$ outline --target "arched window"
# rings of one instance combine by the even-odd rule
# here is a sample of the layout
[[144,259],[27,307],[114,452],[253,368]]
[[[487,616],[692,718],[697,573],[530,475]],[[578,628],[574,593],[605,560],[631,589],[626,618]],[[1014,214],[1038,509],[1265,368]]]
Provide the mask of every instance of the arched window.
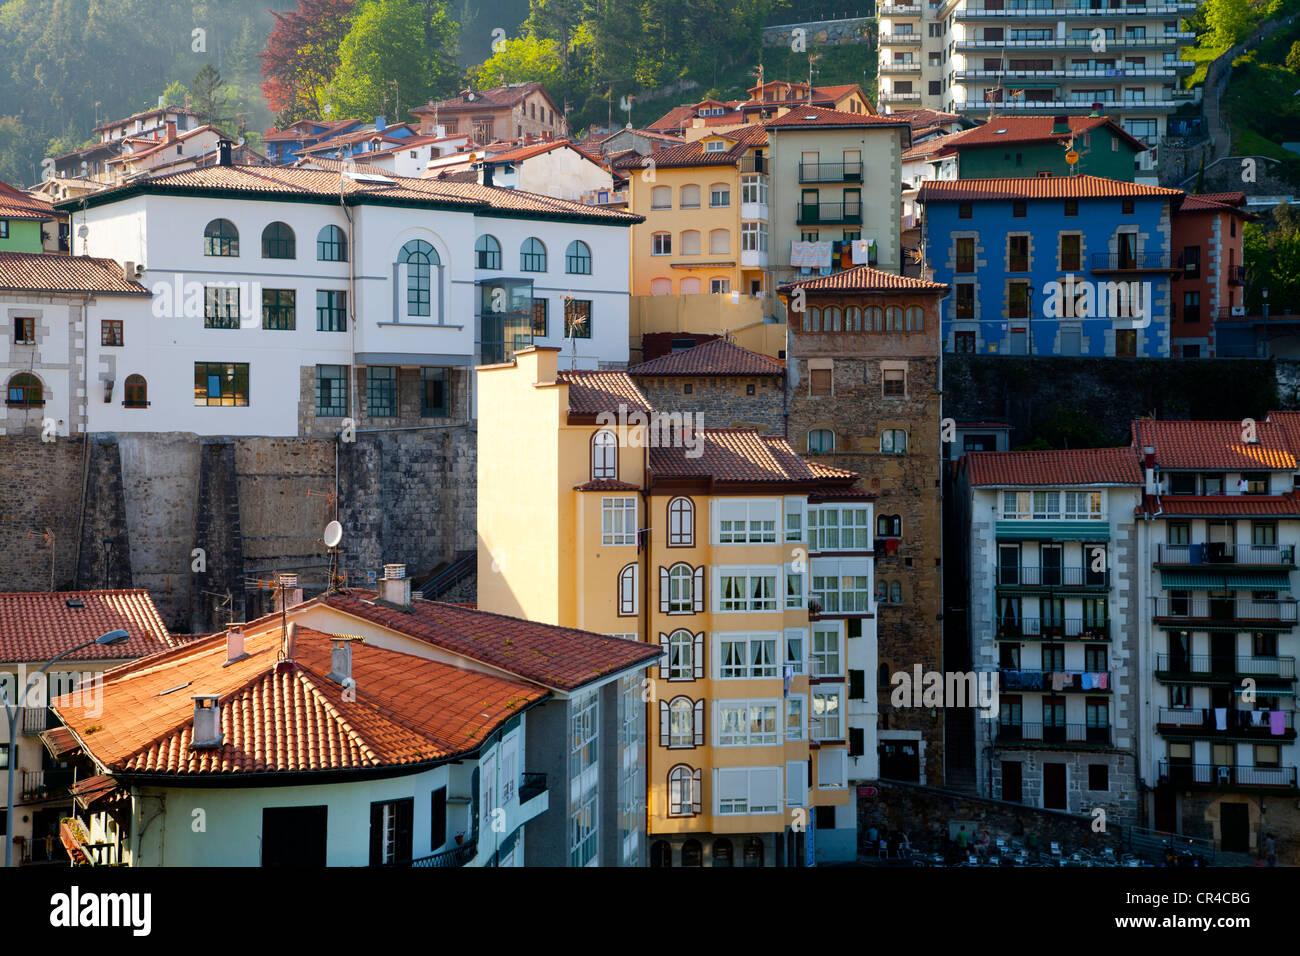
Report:
[[894,604],[898,604],[902,602],[901,593],[901,582],[896,580],[890,583],[890,603]]
[[700,792],[701,773],[699,769],[693,769],[685,765],[678,765],[670,770],[668,782],[669,786],[669,816],[691,816],[699,813],[701,805]]
[[[694,701],[684,696],[678,696],[670,702],[660,701],[661,722],[660,733],[660,742],[662,746],[679,748],[703,745],[702,733],[703,701]],[[697,727],[697,717],[701,719]]]
[[807,318],[807,331],[814,332],[818,332],[822,331],[822,313],[820,308],[816,307],[809,307],[806,312]]
[[407,265],[407,315],[427,317],[431,315],[431,305],[432,271],[433,267],[441,264],[436,251],[427,241],[414,239],[407,242],[399,252],[398,263]]
[[656,210],[661,209],[670,209],[672,204],[671,201],[671,188],[668,186],[654,186],[651,191],[651,208]]
[[347,262],[347,242],[346,237],[342,229],[336,225],[327,225],[318,232],[317,243],[317,257],[319,261],[328,261]]
[[668,278],[656,278],[651,280],[650,289],[650,295],[669,295],[672,291],[672,280]]
[[208,223],[204,231],[204,256],[235,257],[239,256],[239,236],[237,228],[229,220],[222,218],[217,218]]
[[829,429],[811,429],[808,434],[808,453],[830,453],[834,451],[834,432]]
[[296,259],[296,240],[293,230],[286,224],[282,222],[272,222],[265,227],[262,234],[262,257],[272,259]]
[[635,564],[630,564],[621,569],[618,578],[618,598],[619,606],[618,615],[623,616],[635,616],[638,612],[638,598],[639,566]]
[[744,867],[763,867],[764,863],[764,845],[761,839],[756,837],[750,837],[746,839],[744,846]]
[[884,580],[877,580],[876,585],[876,601],[879,603],[888,603],[888,583]]
[[700,186],[697,184],[688,184],[681,187],[679,193],[679,207],[682,209],[695,209],[700,207]]
[[682,847],[682,867],[703,867],[703,858],[702,845],[699,840],[693,838],[685,841]]
[[718,838],[712,844],[711,867],[733,867],[733,844],[728,838]]
[[669,546],[689,547],[694,545],[694,507],[692,501],[686,497],[675,497],[669,503],[668,509],[669,527]]
[[862,330],[861,317],[861,312],[857,307],[852,306],[845,308],[844,323],[844,331],[855,332]]
[[700,278],[696,277],[683,277],[680,282],[680,293],[683,295],[700,294],[702,286]]
[[730,189],[729,184],[720,182],[710,185],[710,208],[724,208],[730,206]]
[[681,245],[680,254],[685,255],[697,255],[701,253],[701,233],[697,230],[686,230],[681,233],[680,240]]
[[520,270],[527,272],[547,272],[546,248],[540,240],[534,237],[530,237],[523,242],[520,252],[521,260]]
[[903,330],[903,311],[901,307],[895,306],[891,306],[886,309],[885,320],[885,330],[890,331],[898,331]]
[[143,408],[148,407],[147,388],[147,380],[139,374],[131,374],[126,379],[124,385],[124,406],[128,408]]
[[672,864],[672,850],[671,846],[667,841],[661,840],[657,840],[652,844],[650,852],[650,864],[652,868],[670,868]]
[[475,246],[476,260],[476,268],[484,270],[501,270],[501,248],[499,243],[492,235],[484,235],[477,238]]
[[905,312],[905,329],[911,331],[923,331],[923,310],[918,306],[908,306]]
[[878,685],[888,685],[890,682],[890,678],[889,669],[887,663],[882,662],[879,666],[878,671]]
[[668,580],[667,613],[693,613],[696,605],[694,593],[695,573],[691,566],[685,563],[674,565],[668,572]]
[[605,479],[617,480],[618,475],[617,464],[617,438],[613,432],[607,429],[601,429],[595,433],[592,439],[591,470],[592,480]]
[[876,306],[870,306],[865,309],[864,314],[864,331],[883,331],[883,313],[881,308]]
[[591,250],[585,242],[575,240],[569,244],[566,250],[566,274],[590,275],[592,271],[592,263]]
[[824,330],[828,332],[837,332],[841,331],[841,310],[837,307],[827,307],[823,314],[823,322]]
[[40,380],[30,373],[17,373],[10,378],[7,389],[7,405],[11,407],[19,407],[26,408],[43,406],[44,402],[42,386]]
[[[697,673],[696,636],[686,629],[678,629],[666,638],[666,663],[661,668],[661,676],[669,680],[694,680]],[[698,661],[700,674],[702,676],[702,661]],[[665,641],[661,634],[661,642]]]
[[709,236],[709,250],[710,254],[728,254],[730,251],[730,231],[726,229],[715,229],[710,231]]
[[651,254],[657,256],[663,256],[672,254],[672,234],[668,232],[656,232],[652,234],[652,249]]

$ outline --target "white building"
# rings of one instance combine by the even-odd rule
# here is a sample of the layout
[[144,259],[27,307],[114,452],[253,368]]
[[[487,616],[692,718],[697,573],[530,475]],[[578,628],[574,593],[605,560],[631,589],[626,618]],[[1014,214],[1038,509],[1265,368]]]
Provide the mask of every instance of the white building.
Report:
[[523,190],[568,200],[581,201],[585,195],[603,190],[609,195],[613,190],[613,175],[602,164],[566,141],[551,141],[523,146],[486,157],[477,165],[480,184]]
[[138,327],[149,321],[149,292],[124,274],[121,265],[109,259],[0,251],[0,378],[6,386],[4,413],[0,420],[0,435],[35,434],[65,437],[85,430],[88,412],[98,412],[110,401],[120,410],[142,401],[130,376],[136,370],[114,362],[111,355],[102,367],[87,358],[92,339],[111,353],[127,325]]
[[474,418],[472,367],[508,359],[517,348],[533,344],[563,346],[563,363],[583,369],[625,364],[628,356],[628,227],[640,217],[551,198],[472,184],[293,168],[220,165],[131,183],[68,205],[76,251],[126,263],[154,295],[151,316],[127,325],[120,345],[89,341],[90,390],[106,388],[109,363],[144,377],[148,406],[90,403],[90,431],[180,431],[200,434],[287,436],[336,432],[345,418],[379,427]]

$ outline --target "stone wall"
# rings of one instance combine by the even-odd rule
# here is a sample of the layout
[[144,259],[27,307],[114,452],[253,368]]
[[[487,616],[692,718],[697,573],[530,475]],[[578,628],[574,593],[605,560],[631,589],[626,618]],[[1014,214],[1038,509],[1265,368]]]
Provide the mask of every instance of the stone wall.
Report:
[[0,437],[0,486],[6,490],[0,509],[0,583],[6,591],[47,591],[54,587],[68,587],[74,579],[85,445],[83,437],[43,442],[38,435]]
[[660,412],[694,412],[700,414],[702,426],[708,428],[753,428],[766,434],[783,435],[785,430],[784,405],[785,401],[783,380],[774,376],[697,378],[682,377],[644,378],[638,376],[636,380],[649,399],[652,408]]
[[81,541],[75,586],[82,588],[130,588],[133,580],[131,562],[130,541],[126,521],[124,488],[120,452],[116,439],[110,436],[93,436],[89,442],[89,463],[85,485],[86,499],[81,524]]
[[830,46],[861,44],[870,44],[872,40],[872,21],[868,16],[848,19],[828,20],[772,26],[763,28],[762,37],[764,46],[781,46],[791,49],[795,29],[801,29],[807,45]]

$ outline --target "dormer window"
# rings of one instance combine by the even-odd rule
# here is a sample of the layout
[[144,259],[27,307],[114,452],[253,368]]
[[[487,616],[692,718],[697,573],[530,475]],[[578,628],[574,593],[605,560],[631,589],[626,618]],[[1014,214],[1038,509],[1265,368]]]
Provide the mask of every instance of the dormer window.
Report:
[[1268,493],[1268,474],[1265,472],[1250,472],[1242,474],[1241,478],[1245,485],[1244,490],[1244,494],[1257,495],[1264,495]]
[[606,479],[617,479],[617,439],[613,432],[606,430],[602,430],[595,433],[592,442],[592,459],[591,476],[593,480]]
[[1195,495],[1197,491],[1195,474],[1187,473],[1172,473],[1169,477],[1169,495]]
[[723,140],[718,140],[710,140],[705,143],[705,151],[710,153],[717,152],[723,152],[726,148],[726,142]]
[[1225,493],[1224,478],[1224,474],[1205,474],[1203,477],[1203,495],[1219,495]]

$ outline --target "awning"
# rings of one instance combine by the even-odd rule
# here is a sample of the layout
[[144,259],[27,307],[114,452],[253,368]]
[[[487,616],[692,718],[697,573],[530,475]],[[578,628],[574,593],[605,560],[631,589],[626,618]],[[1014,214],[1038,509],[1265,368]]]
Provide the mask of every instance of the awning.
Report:
[[1109,540],[1109,523],[1104,521],[1002,520],[996,522],[996,537],[1001,540],[1029,540],[1094,541],[1103,542]]
[[105,775],[96,775],[80,780],[73,784],[70,790],[78,806],[89,811],[94,805],[102,803],[107,804],[116,803],[127,796],[126,791],[120,788],[115,778]]
[[40,732],[39,737],[51,755],[56,758],[61,758],[77,750],[79,746],[71,730],[63,727]]
[[1193,570],[1163,570],[1160,575],[1163,590],[1206,590],[1215,591],[1238,590],[1290,590],[1290,573],[1285,571],[1260,571],[1256,570],[1226,574],[1219,570],[1211,571],[1202,568]]

